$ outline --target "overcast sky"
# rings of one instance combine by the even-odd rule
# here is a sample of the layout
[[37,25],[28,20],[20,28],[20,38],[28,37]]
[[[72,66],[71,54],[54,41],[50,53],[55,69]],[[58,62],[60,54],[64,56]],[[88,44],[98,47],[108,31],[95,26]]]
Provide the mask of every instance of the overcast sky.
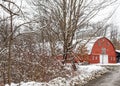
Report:
[[[120,3],[120,0],[118,0],[118,2],[113,5],[112,5],[108,7],[104,10],[100,12],[98,16],[91,21],[96,22],[101,20],[108,16],[115,10],[116,11],[115,12],[108,22],[111,23],[115,24],[116,25],[120,28],[120,5],[119,7]],[[23,3],[22,6],[25,8],[22,10],[29,12],[30,15],[31,13],[31,11],[30,6],[27,5],[25,1],[29,1],[27,0],[22,0]],[[17,1],[17,3],[20,7],[20,2],[21,0],[14,0],[12,1]],[[3,0],[0,0],[0,4],[2,1]],[[114,9],[118,9],[116,10]],[[0,13],[1,15],[1,11]],[[119,29],[119,31],[120,31],[120,30]]]
[[[97,21],[101,20],[109,16],[110,15],[114,12],[114,13],[107,23],[113,23],[113,24],[118,26],[120,29],[120,0],[117,1],[117,2],[112,5],[108,7],[104,10],[100,12],[98,16],[94,19],[93,20],[94,22]],[[29,0],[25,0],[27,1]],[[120,30],[119,29],[119,31],[120,31]]]
[[114,23],[114,24],[119,26],[120,28],[120,5],[115,12],[111,19],[111,22]]

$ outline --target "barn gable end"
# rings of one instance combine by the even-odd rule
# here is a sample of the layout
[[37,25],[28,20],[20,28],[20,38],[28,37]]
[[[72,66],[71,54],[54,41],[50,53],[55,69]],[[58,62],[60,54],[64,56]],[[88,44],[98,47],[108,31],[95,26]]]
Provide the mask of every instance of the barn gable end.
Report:
[[97,39],[93,46],[90,54],[89,61],[91,63],[99,63],[103,64],[112,63],[116,63],[116,54],[115,49],[113,45],[110,40],[105,37],[101,37],[103,38],[99,38],[98,41]]

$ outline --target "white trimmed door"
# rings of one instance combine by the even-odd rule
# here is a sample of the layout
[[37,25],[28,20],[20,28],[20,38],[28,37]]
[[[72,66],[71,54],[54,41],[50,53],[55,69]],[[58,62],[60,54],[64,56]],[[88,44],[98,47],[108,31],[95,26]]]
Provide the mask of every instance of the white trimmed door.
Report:
[[108,64],[108,55],[101,54],[100,57],[100,64]]

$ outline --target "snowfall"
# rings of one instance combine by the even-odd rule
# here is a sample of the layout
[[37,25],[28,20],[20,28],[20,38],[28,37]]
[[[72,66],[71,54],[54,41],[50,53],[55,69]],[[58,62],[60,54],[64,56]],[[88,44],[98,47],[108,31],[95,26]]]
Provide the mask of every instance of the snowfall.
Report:
[[[77,71],[72,71],[74,72],[73,74],[75,75],[71,76],[67,77],[69,78],[64,78],[60,77],[53,79],[48,82],[34,82],[36,81],[25,82],[17,83],[19,84],[12,83],[11,86],[76,86],[76,85],[78,86],[82,86],[88,82],[89,81],[96,78],[101,76],[109,71],[110,70],[108,70],[104,67],[100,65],[83,65],[77,64],[76,67],[77,67]],[[72,70],[71,67],[72,66],[67,64],[65,67],[67,70]],[[6,84],[5,86],[10,86]]]

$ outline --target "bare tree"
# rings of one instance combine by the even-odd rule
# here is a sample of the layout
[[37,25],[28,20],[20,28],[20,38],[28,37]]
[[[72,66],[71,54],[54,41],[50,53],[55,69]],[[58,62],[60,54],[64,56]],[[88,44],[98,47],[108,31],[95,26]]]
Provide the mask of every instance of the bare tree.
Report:
[[[13,52],[13,40],[16,33],[16,30],[20,27],[16,25],[17,26],[16,29],[13,23],[16,16],[18,17],[20,15],[18,14],[22,12],[19,6],[14,3],[13,1],[5,0],[3,4],[0,3],[0,5],[6,13],[5,17],[4,15],[5,18],[1,19],[1,23],[2,22],[6,25],[3,25],[0,29],[2,31],[1,35],[2,35],[3,38],[4,36],[3,42],[2,40],[3,44],[3,45],[0,49],[0,51],[1,55],[4,51],[4,50],[6,51],[8,56],[6,65],[7,65],[7,80],[9,81],[5,82],[9,84],[10,85],[11,83],[11,79],[12,81],[11,76],[12,71],[11,73],[12,69],[11,71],[12,65],[11,67],[12,63],[11,65],[12,62],[13,54],[12,50]],[[8,5],[5,5],[6,4]]]
[[[60,38],[63,43],[63,57],[64,59],[63,64],[67,59],[68,53],[69,53],[76,47],[74,46],[73,45],[73,40],[75,36],[75,32],[80,29],[83,29],[84,26],[88,25],[89,21],[93,18],[103,9],[115,2],[117,0],[111,1],[110,0],[106,1],[107,0],[97,1],[97,2],[93,0],[45,0],[36,0],[38,1],[33,1],[34,4],[37,8],[38,16],[41,16],[38,18],[42,18],[46,19],[42,21],[44,21],[44,24],[48,24],[51,26],[46,27],[47,30],[52,29],[52,31],[56,32],[57,33],[58,30],[59,34],[56,34],[59,38],[60,35]],[[76,45],[77,41],[74,45]],[[48,22],[49,20],[49,24]]]
[[[51,57],[47,55],[48,50],[46,48],[49,46],[44,46],[44,49],[41,43],[41,40],[39,40],[39,35],[37,35],[35,31],[33,31],[27,30],[29,31],[20,33],[19,31],[20,27],[24,28],[34,29],[34,22],[37,22],[37,20],[31,20],[18,25],[15,24],[14,20],[16,17],[15,13],[17,12],[13,13],[14,11],[11,7],[12,3],[13,5],[16,3],[12,2],[8,2],[8,7],[1,4],[6,13],[6,8],[8,10],[7,13],[10,15],[6,18],[1,18],[0,31],[0,38],[2,38],[0,41],[0,62],[2,62],[2,64],[0,64],[0,74],[3,78],[4,84],[8,83],[10,86],[11,82],[15,82],[18,83],[18,82],[31,80],[32,81],[47,81],[56,77],[61,76],[66,76],[65,74],[69,72],[65,70],[65,72],[60,66],[58,62],[56,62],[56,59]],[[44,43],[48,41],[53,39],[49,37],[43,37],[45,41]],[[45,31],[46,33],[44,34],[51,36],[51,35],[49,32]],[[41,29],[41,33],[43,31],[42,28],[44,28],[43,26]],[[47,27],[50,25],[44,25]],[[2,51],[5,49],[6,49],[4,52]],[[51,71],[54,70],[56,71]],[[55,38],[54,36],[53,38]],[[58,72],[59,70],[59,74]],[[22,27],[23,26],[25,27]],[[51,75],[53,76],[50,76]]]
[[110,32],[110,39],[113,44],[116,50],[117,48],[119,50],[120,49],[119,45],[120,47],[119,34],[118,27],[117,27],[113,25]]

